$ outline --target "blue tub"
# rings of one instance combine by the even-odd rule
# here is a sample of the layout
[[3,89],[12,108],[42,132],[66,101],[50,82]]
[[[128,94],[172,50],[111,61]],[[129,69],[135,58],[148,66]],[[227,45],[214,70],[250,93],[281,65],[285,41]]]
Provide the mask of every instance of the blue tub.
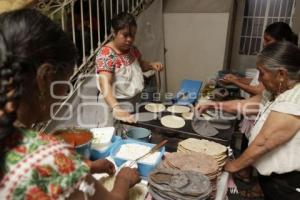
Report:
[[[119,167],[127,161],[129,160],[122,159],[115,156],[119,150],[122,144],[134,143],[143,145],[151,147],[155,146],[155,144],[148,143],[142,142],[136,140],[130,139],[126,139],[128,140],[121,140],[117,141],[115,145],[113,146],[111,150],[110,155],[114,160],[117,166]],[[152,165],[144,163],[137,162],[138,166],[138,169],[140,176],[144,177],[148,177],[148,175],[151,171],[155,169],[155,168],[160,162],[163,155],[165,151],[165,147],[162,147],[159,152],[160,152],[160,155],[154,164]]]
[[90,158],[93,162],[93,160],[102,159],[103,159],[109,156],[110,154],[111,149],[115,146],[120,139],[121,141],[121,137],[119,136],[115,136],[115,134],[112,138],[111,143],[112,143],[108,148],[103,151],[99,151],[94,149],[91,150],[91,156]]
[[139,127],[130,127],[127,131],[126,135],[130,138],[136,140],[138,140],[142,142],[149,142],[150,140],[151,135],[151,131],[147,129]]

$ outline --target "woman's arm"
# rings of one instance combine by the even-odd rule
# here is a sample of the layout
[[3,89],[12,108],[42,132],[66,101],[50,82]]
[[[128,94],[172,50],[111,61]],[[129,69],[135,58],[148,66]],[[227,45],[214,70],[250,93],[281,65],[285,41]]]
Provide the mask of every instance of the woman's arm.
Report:
[[258,159],[265,154],[271,151],[277,147],[287,142],[292,138],[293,138],[300,128],[300,117],[288,114],[272,111],[263,126],[260,132],[255,139],[241,156],[237,159],[233,161],[228,162],[225,167],[225,170],[231,172],[236,172],[254,163]]
[[251,78],[241,77],[240,77],[239,76],[238,81],[242,83],[250,85],[249,84],[251,83],[252,79]]
[[233,79],[234,80],[237,80],[242,83],[247,84],[249,85],[252,80],[251,78],[241,77],[231,74],[227,74],[221,79],[220,79],[222,82],[227,83],[231,83]]
[[246,84],[244,83],[239,80],[233,80],[232,83],[239,87],[241,89],[248,93],[250,93],[252,95],[257,95],[262,93],[264,89],[264,87],[262,83],[258,83],[260,84],[256,86],[252,86],[248,84]]
[[200,103],[196,106],[196,110],[197,110],[201,113],[210,108],[218,109],[227,112],[236,114],[241,113],[244,115],[247,115],[256,114],[259,112],[259,108],[262,96],[261,95],[257,95],[248,99],[242,100],[233,100],[220,102],[216,102]]
[[231,74],[227,74],[229,75],[225,75],[223,79],[219,80],[222,82],[227,84],[231,83],[237,86],[248,93],[251,93],[249,94],[254,95],[261,94],[264,89],[264,87],[262,83],[258,83],[260,84],[256,86],[251,86],[250,83],[252,79],[246,78],[241,78]]
[[106,102],[111,109],[112,109],[119,104],[114,96],[113,91],[113,75],[112,73],[103,71],[103,72],[100,73],[99,76],[98,80],[100,85],[101,91],[102,94]]
[[111,109],[112,109],[114,117],[117,119],[127,122],[131,123],[135,122],[134,117],[124,110],[120,108],[120,107],[117,100],[114,95],[113,80],[113,75],[112,73],[103,71],[99,76],[98,80],[100,84],[101,92],[106,102]]
[[139,61],[142,71],[145,72],[151,70],[159,71],[163,70],[163,64],[159,62],[151,62],[145,61],[140,58]]

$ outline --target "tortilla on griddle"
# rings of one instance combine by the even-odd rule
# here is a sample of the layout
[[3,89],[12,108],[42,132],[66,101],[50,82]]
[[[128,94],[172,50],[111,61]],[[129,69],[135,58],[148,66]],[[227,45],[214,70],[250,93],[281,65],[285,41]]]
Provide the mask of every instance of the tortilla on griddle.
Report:
[[209,123],[210,122],[205,120],[194,118],[192,122],[192,126],[195,132],[202,136],[207,137],[211,137],[216,135],[220,132],[218,130]]
[[190,111],[190,107],[178,105],[174,105],[169,107],[168,106],[167,111],[168,111],[172,113],[185,113]]
[[150,103],[145,105],[145,109],[150,112],[154,112],[155,113],[164,111],[166,109],[165,105],[164,105],[160,103]]
[[161,118],[161,124],[166,127],[171,128],[180,128],[184,127],[185,124],[185,120],[183,118],[176,116],[172,115],[168,115]]
[[186,113],[182,113],[182,117],[186,120],[192,120],[194,116],[194,113],[192,112],[184,112]]

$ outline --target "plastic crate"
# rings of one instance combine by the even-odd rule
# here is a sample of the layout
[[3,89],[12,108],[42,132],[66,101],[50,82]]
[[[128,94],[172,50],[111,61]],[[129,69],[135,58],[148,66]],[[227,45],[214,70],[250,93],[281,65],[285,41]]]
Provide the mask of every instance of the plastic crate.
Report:
[[112,138],[110,146],[104,150],[101,151],[93,149],[92,148],[91,155],[90,159],[92,160],[103,159],[109,156],[110,154],[111,149],[121,140],[121,137],[119,136],[115,136],[115,134]]
[[[119,167],[127,161],[129,161],[115,156],[119,150],[121,146],[121,145],[126,144],[132,143],[139,144],[153,148],[151,147],[155,146],[155,144],[140,142],[136,140],[130,139],[128,139],[124,140],[120,140],[115,144],[111,150],[110,155],[114,160],[117,166]],[[163,147],[159,150],[160,154],[155,163],[151,165],[152,164],[143,163],[138,161],[137,163],[138,165],[138,169],[140,176],[145,177],[147,177],[150,172],[159,164],[161,160],[163,155],[164,155],[165,149],[164,147]]]

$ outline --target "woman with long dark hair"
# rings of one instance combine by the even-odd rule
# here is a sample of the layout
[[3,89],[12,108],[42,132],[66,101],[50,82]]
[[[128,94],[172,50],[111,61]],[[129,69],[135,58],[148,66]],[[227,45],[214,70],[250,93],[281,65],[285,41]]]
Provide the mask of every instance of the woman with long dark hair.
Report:
[[[1,165],[0,199],[63,199],[67,198],[86,199],[128,199],[128,189],[140,180],[136,169],[124,168],[118,173],[113,191],[109,193],[104,187],[94,180],[90,174],[96,172],[106,172],[112,175],[115,171],[108,161],[84,162],[71,146],[44,133],[38,133],[29,129],[32,124],[50,119],[50,105],[56,101],[51,95],[50,90],[51,84],[55,81],[67,80],[72,73],[75,63],[76,53],[74,45],[65,33],[47,17],[34,10],[25,9],[0,14],[0,143]],[[66,87],[58,86],[54,88],[55,95],[65,95]],[[21,128],[18,124],[22,124]]]

